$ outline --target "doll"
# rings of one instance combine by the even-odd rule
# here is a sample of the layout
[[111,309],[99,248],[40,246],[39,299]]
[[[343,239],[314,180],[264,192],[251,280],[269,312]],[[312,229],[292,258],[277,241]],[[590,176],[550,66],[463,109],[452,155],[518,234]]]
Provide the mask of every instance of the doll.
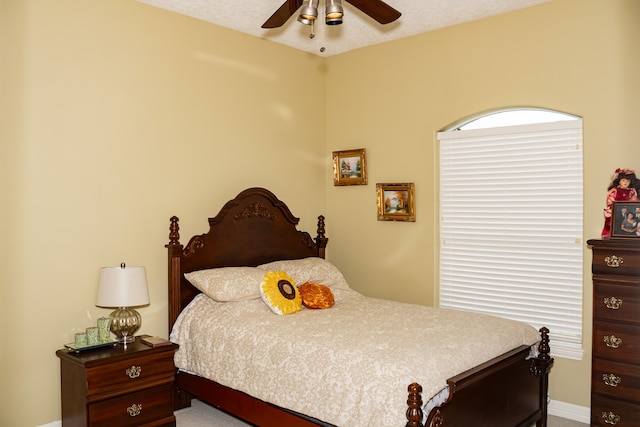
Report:
[[608,189],[606,200],[606,207],[604,210],[605,223],[602,232],[603,237],[609,236],[611,233],[611,219],[613,202],[622,201],[638,201],[638,189],[639,183],[633,170],[627,169],[616,169],[613,179]]

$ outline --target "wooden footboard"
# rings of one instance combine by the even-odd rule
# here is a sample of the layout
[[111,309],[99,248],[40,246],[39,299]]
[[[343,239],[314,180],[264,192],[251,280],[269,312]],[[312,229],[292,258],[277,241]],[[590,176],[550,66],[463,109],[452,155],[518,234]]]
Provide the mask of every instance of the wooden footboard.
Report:
[[423,404],[421,395],[422,387],[415,383],[408,386],[407,427],[500,427],[529,427],[535,423],[539,427],[547,427],[547,408],[548,374],[554,360],[550,356],[548,329],[542,327],[538,357],[527,360],[530,352],[529,347],[524,346],[452,378],[448,380],[450,393],[447,401],[430,412],[424,424]]

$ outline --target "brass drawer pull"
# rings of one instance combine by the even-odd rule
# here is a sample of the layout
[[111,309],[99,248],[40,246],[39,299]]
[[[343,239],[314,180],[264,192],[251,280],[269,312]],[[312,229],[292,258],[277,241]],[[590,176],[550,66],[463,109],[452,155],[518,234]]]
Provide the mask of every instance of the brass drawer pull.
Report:
[[611,374],[604,373],[602,376],[604,382],[607,386],[616,387],[621,383],[621,377]]
[[135,365],[128,368],[125,371],[127,376],[132,379],[140,376],[142,368],[141,366],[135,366]]
[[615,297],[606,297],[605,296],[604,301],[605,306],[609,309],[615,310],[619,309],[622,304],[622,299],[619,299]]
[[621,267],[620,266],[623,262],[623,258],[615,255],[610,255],[612,256],[607,256],[604,260],[607,266],[613,268]]
[[618,423],[621,419],[620,416],[615,414],[610,411],[608,413],[606,412],[602,412],[602,417],[604,422],[608,424],[614,425]]
[[126,409],[130,417],[135,417],[141,414],[142,412],[142,404],[134,404]]
[[608,336],[604,335],[603,339],[607,347],[614,348],[614,349],[619,348],[622,343],[622,339],[615,336],[615,335]]

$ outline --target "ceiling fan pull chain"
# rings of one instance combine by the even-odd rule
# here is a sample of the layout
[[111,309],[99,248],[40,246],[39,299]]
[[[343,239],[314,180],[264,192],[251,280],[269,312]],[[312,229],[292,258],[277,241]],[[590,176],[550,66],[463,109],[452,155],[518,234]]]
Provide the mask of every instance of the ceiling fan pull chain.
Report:
[[314,27],[315,20],[312,20],[311,23],[311,30],[310,39],[313,39],[315,36],[315,25]]

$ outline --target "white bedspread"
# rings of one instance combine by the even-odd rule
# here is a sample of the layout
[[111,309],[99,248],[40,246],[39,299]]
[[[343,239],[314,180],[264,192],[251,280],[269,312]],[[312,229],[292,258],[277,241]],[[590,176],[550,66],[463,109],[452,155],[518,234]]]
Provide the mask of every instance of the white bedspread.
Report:
[[540,339],[536,330],[526,324],[483,315],[368,298],[352,290],[333,289],[336,303],[332,308],[324,310],[308,310],[286,316],[279,316],[270,311],[260,299],[237,302],[217,302],[201,294],[181,314],[171,334],[171,340],[181,345],[175,357],[176,366],[277,405],[340,426],[404,426],[408,385],[414,381],[422,384],[424,402],[444,388],[447,379],[521,345],[532,345]]

